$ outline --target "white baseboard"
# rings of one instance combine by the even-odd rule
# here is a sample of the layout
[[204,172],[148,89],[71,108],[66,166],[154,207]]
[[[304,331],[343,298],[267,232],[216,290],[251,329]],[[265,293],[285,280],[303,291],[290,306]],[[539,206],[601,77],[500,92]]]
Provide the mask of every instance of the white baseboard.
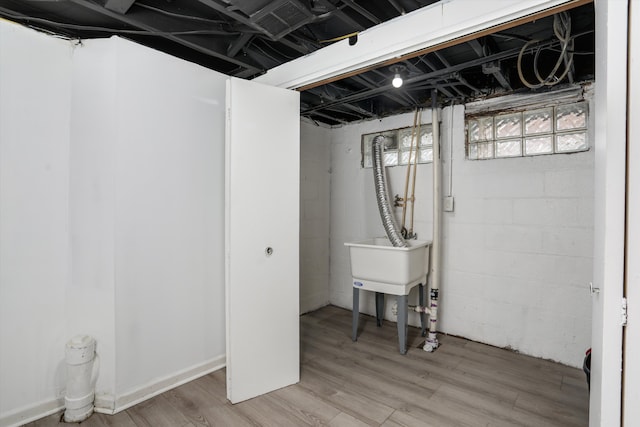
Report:
[[107,414],[115,414],[150,398],[217,370],[224,368],[226,363],[226,356],[223,355],[205,362],[180,371],[176,373],[159,379],[141,387],[128,392],[119,396],[114,401],[112,396],[103,396],[96,398],[95,407],[96,412]]
[[[94,412],[112,415],[150,398],[217,370],[224,368],[226,363],[226,355],[218,357],[159,379],[146,385],[126,393],[116,398],[112,395],[96,395]],[[17,427],[64,410],[64,398],[61,397],[9,412],[0,416],[0,427]]]
[[61,398],[44,401],[34,405],[22,408],[3,414],[0,418],[0,427],[17,427],[44,417],[51,415],[64,409],[64,398]]

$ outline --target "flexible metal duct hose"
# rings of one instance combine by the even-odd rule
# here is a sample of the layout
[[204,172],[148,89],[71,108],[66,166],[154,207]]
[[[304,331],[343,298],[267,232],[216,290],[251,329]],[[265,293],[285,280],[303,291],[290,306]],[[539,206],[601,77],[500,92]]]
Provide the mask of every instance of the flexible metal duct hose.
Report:
[[379,135],[374,138],[372,145],[373,155],[373,165],[374,183],[378,207],[383,225],[388,238],[394,247],[406,247],[408,246],[401,234],[390,206],[387,192],[385,172],[383,157],[383,147],[385,136]]

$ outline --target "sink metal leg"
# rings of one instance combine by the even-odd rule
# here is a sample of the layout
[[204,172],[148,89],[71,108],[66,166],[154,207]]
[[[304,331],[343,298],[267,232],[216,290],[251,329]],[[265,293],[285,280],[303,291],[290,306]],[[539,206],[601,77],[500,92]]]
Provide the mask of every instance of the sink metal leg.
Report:
[[407,295],[397,295],[398,315],[398,319],[397,323],[399,344],[399,349],[401,354],[406,354],[407,350],[406,346],[407,338],[408,309],[408,300]]
[[376,317],[377,325],[378,327],[382,326],[384,315],[384,296],[385,294],[380,292],[376,292],[375,300],[376,308]]
[[359,318],[359,289],[354,287],[353,290],[352,318],[352,340],[355,341],[357,340],[357,334]]
[[[425,307],[425,287],[423,284],[419,284],[419,304],[421,307]],[[426,313],[422,312],[420,313],[421,331],[421,336],[426,336]]]

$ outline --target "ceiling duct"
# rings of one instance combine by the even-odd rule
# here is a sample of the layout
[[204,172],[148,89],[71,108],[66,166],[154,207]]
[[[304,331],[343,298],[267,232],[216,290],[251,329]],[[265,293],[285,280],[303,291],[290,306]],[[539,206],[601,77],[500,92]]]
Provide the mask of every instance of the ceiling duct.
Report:
[[235,13],[240,12],[246,16],[250,26],[274,40],[277,40],[304,25],[314,21],[317,17],[307,7],[297,0],[279,0],[275,1],[261,0],[255,0],[251,1],[243,0],[230,0],[228,2]]

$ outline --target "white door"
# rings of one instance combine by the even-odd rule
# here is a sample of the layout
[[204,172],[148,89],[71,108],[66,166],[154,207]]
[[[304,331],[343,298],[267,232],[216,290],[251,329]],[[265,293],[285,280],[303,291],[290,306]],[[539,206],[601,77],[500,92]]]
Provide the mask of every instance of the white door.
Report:
[[623,377],[623,402],[624,426],[635,426],[640,422],[640,358],[640,324],[638,303],[640,302],[640,238],[640,123],[637,119],[640,115],[640,4],[631,1],[629,27],[630,34],[629,43],[629,78],[628,143],[627,214],[626,291],[626,295],[628,302],[628,317],[625,332],[624,366]]
[[299,93],[231,77],[227,82],[226,156],[226,250],[227,396],[232,403],[240,402],[299,381]]

